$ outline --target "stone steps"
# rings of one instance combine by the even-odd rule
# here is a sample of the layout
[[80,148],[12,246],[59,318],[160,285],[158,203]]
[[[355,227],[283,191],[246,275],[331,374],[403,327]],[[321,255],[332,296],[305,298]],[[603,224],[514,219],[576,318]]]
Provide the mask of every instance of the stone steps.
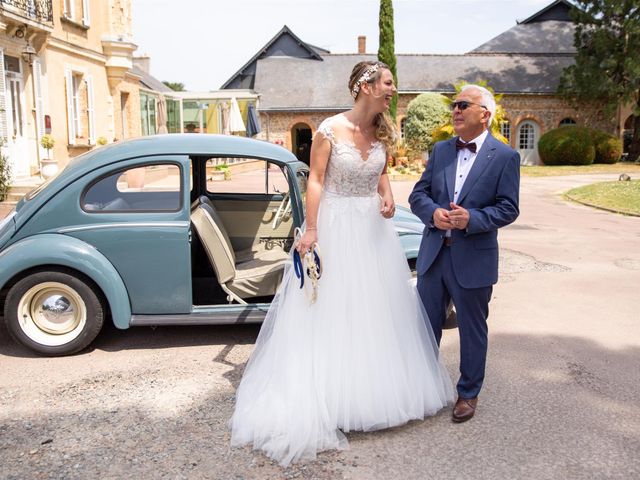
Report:
[[4,201],[0,203],[14,205],[25,195],[32,190],[41,184],[44,180],[39,177],[32,177],[27,179],[15,181],[11,186]]

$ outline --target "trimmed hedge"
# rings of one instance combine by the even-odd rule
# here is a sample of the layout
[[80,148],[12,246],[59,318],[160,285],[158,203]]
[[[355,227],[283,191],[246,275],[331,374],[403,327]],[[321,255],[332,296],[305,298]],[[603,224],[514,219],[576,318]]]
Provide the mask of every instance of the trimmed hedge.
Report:
[[614,164],[620,161],[623,151],[622,140],[601,131],[594,130],[592,131],[595,148],[595,156],[594,163],[605,164]]
[[538,145],[538,149],[540,158],[545,165],[588,165],[593,163],[595,158],[595,148],[591,130],[585,127],[570,125],[551,130],[541,136]]

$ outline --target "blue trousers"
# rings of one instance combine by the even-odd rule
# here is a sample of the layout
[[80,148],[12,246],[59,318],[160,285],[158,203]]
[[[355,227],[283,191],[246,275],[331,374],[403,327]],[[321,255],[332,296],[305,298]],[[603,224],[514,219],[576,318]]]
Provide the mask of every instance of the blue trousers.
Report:
[[424,275],[418,275],[417,284],[418,291],[427,312],[438,346],[442,336],[442,327],[446,318],[446,310],[451,298],[456,308],[460,345],[460,376],[457,386],[459,396],[467,399],[477,397],[481,389],[485,374],[486,357],[488,344],[488,329],[487,325],[488,307],[492,292],[492,286],[472,289],[467,289],[460,286],[455,276],[451,259],[451,247],[443,246],[433,263]]

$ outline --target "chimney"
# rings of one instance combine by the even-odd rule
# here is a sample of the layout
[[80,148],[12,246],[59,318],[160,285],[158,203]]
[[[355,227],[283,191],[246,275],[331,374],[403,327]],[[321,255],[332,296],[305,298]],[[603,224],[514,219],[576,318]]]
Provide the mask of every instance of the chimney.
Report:
[[144,55],[136,57],[133,58],[133,62],[134,66],[138,68],[148,74],[150,73],[150,57],[148,54],[144,54]]
[[358,54],[365,54],[366,52],[366,36],[362,35],[358,37]]

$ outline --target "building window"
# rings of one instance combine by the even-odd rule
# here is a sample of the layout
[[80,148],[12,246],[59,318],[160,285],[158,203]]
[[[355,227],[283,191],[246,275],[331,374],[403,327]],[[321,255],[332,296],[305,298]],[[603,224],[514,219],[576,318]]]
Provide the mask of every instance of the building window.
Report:
[[400,122],[400,136],[401,138],[405,138],[405,133],[406,119],[407,121],[406,117],[403,117]]
[[525,122],[519,126],[519,150],[529,150],[534,149],[536,140],[535,137],[535,128],[531,122]]
[[74,22],[80,23],[85,26],[89,26],[90,22],[90,0],[63,0],[63,17]]
[[19,58],[7,55],[4,56],[5,66],[5,71],[10,72],[21,74],[20,60]]
[[500,122],[500,134],[504,137],[510,142],[511,140],[511,128],[510,121],[505,119]]
[[141,105],[141,115],[142,135],[153,135],[157,133],[157,125],[156,121],[157,113],[157,101],[156,97],[142,92],[140,93]]
[[559,122],[559,126],[570,125],[576,125],[577,122],[573,119],[568,117],[563,119]]
[[75,9],[75,0],[63,0],[63,15],[65,18],[74,19]]
[[170,98],[166,98],[167,118],[167,129],[168,133],[181,133],[180,116],[180,100],[175,100]]
[[74,145],[78,144],[89,145],[95,144],[95,125],[93,101],[93,83],[91,75],[68,70],[65,72],[66,80],[67,106],[69,145]]
[[129,93],[121,92],[120,103],[121,127],[121,132],[120,134],[122,139],[128,138],[128,111],[127,104],[128,106]]
[[6,55],[4,56],[5,80],[5,87],[7,96],[5,101],[8,102],[7,108],[8,116],[7,121],[9,131],[14,138],[23,136],[23,107],[22,103],[23,87],[23,79],[21,71],[21,66],[19,58]]
[[83,87],[82,75],[74,74],[72,77],[72,114],[74,122],[76,138],[82,138],[83,129],[82,128],[83,121],[81,113],[81,102],[84,106],[86,103],[86,91]]

